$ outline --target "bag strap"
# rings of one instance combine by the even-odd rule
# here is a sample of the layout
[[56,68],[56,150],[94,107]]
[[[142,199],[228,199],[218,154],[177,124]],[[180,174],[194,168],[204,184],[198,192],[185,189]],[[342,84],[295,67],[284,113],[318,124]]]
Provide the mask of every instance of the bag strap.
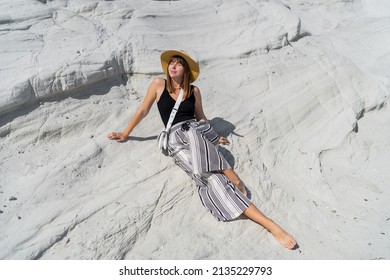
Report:
[[170,115],[165,131],[167,132],[169,131],[171,127],[176,114],[178,110],[180,104],[182,100],[184,94],[183,89],[181,89],[179,95],[173,108]]

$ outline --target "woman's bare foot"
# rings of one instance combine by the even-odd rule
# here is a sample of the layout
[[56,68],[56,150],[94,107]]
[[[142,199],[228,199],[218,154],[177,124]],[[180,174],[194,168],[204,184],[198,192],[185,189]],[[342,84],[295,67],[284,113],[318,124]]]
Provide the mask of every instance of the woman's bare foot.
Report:
[[259,210],[257,208],[254,204],[250,204],[248,208],[245,210],[243,214],[255,222],[261,225],[262,226],[272,234],[276,240],[286,248],[290,249],[294,249],[294,248],[297,244],[297,243],[293,237],[285,231],[277,224],[272,220],[267,217]]
[[276,240],[286,248],[291,250],[292,249],[296,246],[297,243],[293,237],[282,229],[281,227],[275,224],[272,228],[272,229],[269,230]]

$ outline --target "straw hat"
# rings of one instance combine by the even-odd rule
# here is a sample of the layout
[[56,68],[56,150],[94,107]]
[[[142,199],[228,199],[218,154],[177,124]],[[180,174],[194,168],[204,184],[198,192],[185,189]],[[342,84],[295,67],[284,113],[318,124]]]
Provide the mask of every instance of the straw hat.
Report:
[[199,67],[198,63],[189,56],[186,52],[182,51],[173,50],[169,50],[164,52],[161,54],[161,62],[162,68],[165,74],[167,74],[167,68],[170,60],[172,56],[181,56],[188,64],[190,71],[190,81],[191,83],[195,81],[199,75]]

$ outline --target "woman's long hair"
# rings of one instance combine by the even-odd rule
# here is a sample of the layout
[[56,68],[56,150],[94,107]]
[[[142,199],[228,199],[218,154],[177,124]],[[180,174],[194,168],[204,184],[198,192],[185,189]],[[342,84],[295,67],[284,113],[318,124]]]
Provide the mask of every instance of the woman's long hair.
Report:
[[172,56],[168,64],[167,69],[167,88],[169,92],[170,93],[174,92],[174,88],[172,84],[171,78],[169,75],[169,71],[168,69],[171,62],[178,62],[182,64],[184,68],[184,75],[181,87],[183,89],[184,93],[183,99],[187,99],[191,94],[190,87],[190,70],[188,64],[185,59],[180,56]]

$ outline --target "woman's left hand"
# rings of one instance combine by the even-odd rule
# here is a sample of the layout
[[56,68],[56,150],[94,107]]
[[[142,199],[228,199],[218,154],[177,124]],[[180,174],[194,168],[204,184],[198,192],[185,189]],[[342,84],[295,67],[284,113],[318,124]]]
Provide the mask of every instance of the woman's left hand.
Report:
[[225,137],[221,136],[218,140],[219,144],[228,145],[230,144],[229,140]]
[[112,140],[116,140],[118,142],[125,142],[127,138],[123,133],[112,132],[110,133],[109,133],[107,137],[108,137],[108,139]]

